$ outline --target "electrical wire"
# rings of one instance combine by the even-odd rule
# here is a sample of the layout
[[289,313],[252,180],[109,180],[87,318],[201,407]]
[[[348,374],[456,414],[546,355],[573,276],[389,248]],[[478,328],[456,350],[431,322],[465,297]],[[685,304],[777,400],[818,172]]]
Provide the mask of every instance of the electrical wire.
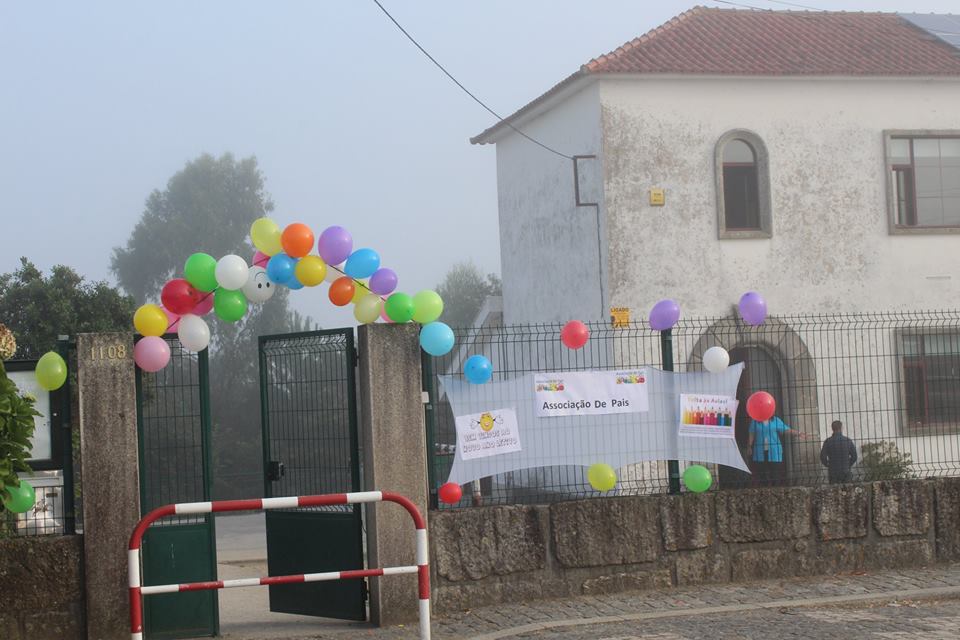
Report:
[[402,33],[439,69],[466,94],[498,120],[498,124],[504,124],[523,137],[546,150],[568,160],[573,160],[572,156],[563,153],[537,140],[514,126],[481,100],[458,80],[442,65],[414,38],[407,31],[386,9],[379,0],[372,0],[397,28]]

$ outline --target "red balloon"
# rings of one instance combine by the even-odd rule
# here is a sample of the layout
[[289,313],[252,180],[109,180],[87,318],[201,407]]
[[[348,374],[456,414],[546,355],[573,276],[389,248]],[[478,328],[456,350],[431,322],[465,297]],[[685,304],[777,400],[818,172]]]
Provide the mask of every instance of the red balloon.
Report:
[[560,335],[562,343],[567,347],[571,349],[580,349],[585,345],[589,338],[590,333],[588,328],[583,322],[576,320],[572,320],[565,324]]
[[754,420],[761,422],[765,422],[774,416],[776,409],[776,403],[772,395],[764,391],[760,391],[752,394],[747,401],[747,411],[749,416]]
[[446,504],[455,504],[459,502],[462,497],[462,489],[459,484],[448,482],[440,487],[438,494],[440,501]]
[[335,280],[330,286],[328,292],[328,296],[332,303],[338,306],[344,306],[350,303],[355,293],[355,286],[352,278],[344,276]]
[[198,290],[185,279],[174,279],[165,284],[161,292],[161,302],[166,309],[176,314],[182,315],[192,312],[196,305],[200,302],[201,294]]

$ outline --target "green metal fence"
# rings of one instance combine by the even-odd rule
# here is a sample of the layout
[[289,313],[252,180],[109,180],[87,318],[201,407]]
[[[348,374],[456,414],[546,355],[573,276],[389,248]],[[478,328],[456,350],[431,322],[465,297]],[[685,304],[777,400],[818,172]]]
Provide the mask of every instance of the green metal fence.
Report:
[[[167,504],[210,500],[211,474],[209,379],[207,352],[191,353],[184,350],[175,336],[166,336],[172,357],[168,366],[153,374],[137,369],[136,378],[140,457],[141,514],[145,514],[157,507]],[[207,514],[165,518],[150,529],[145,539],[143,563],[145,584],[183,583],[216,579],[215,529],[213,515]],[[152,638],[179,638],[216,635],[219,629],[217,592],[212,591],[159,595],[145,603],[145,619]]]
[[[560,325],[504,326],[457,330],[457,348],[443,358],[424,357],[424,387],[431,397],[426,413],[430,458],[430,483],[434,493],[448,476],[457,443],[453,415],[438,385],[437,375],[461,375],[465,359],[478,352],[493,362],[495,382],[532,372],[615,369],[648,366],[679,371],[702,371],[702,355],[710,346],[722,346],[730,352],[731,362],[747,364],[738,391],[737,441],[753,475],[725,467],[714,468],[717,488],[736,488],[767,484],[817,485],[828,481],[826,469],[820,462],[820,449],[834,421],[841,421],[844,433],[854,441],[859,459],[852,469],[851,480],[960,475],[960,311],[942,311],[772,317],[759,327],[748,326],[736,318],[685,318],[671,331],[660,334],[641,322],[617,329],[606,323],[592,323],[589,345],[578,352],[564,348],[559,341]],[[585,482],[585,470],[577,467],[547,467],[502,474],[466,485],[460,507],[475,504],[541,503],[599,495]],[[758,390],[770,391],[778,403],[778,417],[807,436],[803,439],[784,437],[784,461],[762,475],[747,446],[750,421],[745,412],[746,397]],[[642,464],[630,470],[617,490],[623,493],[661,493],[680,489],[667,461]],[[586,429],[582,438],[586,447],[590,437]]]

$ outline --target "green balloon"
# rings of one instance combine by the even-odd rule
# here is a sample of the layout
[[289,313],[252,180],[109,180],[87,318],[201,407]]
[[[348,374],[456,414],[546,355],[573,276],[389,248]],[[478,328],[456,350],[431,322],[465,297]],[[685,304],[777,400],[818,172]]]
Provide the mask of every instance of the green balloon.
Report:
[[694,493],[701,493],[707,491],[711,486],[713,481],[710,471],[705,467],[701,465],[691,465],[685,469],[683,476],[683,480],[688,490]]
[[609,491],[615,487],[617,480],[616,472],[610,465],[603,463],[598,463],[590,466],[587,475],[589,483],[595,490],[603,492]]
[[413,318],[415,309],[413,298],[407,294],[403,293],[395,293],[390,295],[385,304],[385,310],[388,317],[395,323],[404,323],[408,322]]
[[413,298],[414,308],[413,320],[418,323],[424,324],[428,324],[437,320],[442,313],[444,305],[441,297],[435,291],[429,290],[419,291]]
[[198,290],[204,292],[211,292],[218,288],[218,284],[215,275],[217,261],[213,257],[205,253],[199,252],[191,255],[187,260],[184,267],[185,279]]
[[13,513],[24,513],[34,506],[36,497],[34,488],[28,482],[21,480],[19,487],[7,486],[10,497],[3,500],[3,504],[6,509]]
[[216,315],[224,321],[235,322],[241,319],[247,311],[247,301],[241,290],[232,290],[218,289],[214,295],[214,310]]
[[44,354],[37,363],[35,374],[37,381],[42,388],[48,391],[53,391],[60,388],[66,380],[67,374],[67,367],[66,363],[58,353],[52,351]]

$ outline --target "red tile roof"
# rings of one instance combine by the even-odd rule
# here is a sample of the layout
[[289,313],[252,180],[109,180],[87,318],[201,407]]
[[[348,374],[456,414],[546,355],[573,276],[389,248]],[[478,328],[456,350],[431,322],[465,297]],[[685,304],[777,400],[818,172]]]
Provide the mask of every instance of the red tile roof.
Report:
[[596,74],[675,74],[755,76],[960,76],[960,50],[893,13],[861,13],[722,9],[695,7],[609,53],[592,60],[541,96],[472,139],[475,144],[489,142],[489,135],[505,126],[516,117],[529,112],[550,97],[588,76]]
[[701,74],[781,76],[786,75],[830,75],[857,76],[960,75],[960,51],[895,14],[889,13],[807,12],[762,10],[756,11],[697,7],[674,18],[663,25],[584,65],[583,70],[590,73]]

